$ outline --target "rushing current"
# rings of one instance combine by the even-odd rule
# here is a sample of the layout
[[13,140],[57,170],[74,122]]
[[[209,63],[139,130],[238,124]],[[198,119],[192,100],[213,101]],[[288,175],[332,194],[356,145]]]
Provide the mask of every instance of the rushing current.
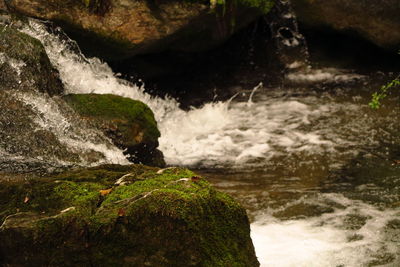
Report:
[[[261,266],[400,266],[400,149],[400,116],[399,99],[395,97],[389,98],[387,105],[378,111],[371,110],[368,106],[371,89],[375,86],[374,77],[336,69],[305,70],[287,75],[285,88],[270,88],[267,84],[255,86],[251,95],[246,92],[233,97],[230,101],[209,103],[185,112],[174,99],[162,99],[148,95],[143,90],[119,78],[108,65],[95,58],[85,58],[71,40],[49,33],[43,25],[34,20],[23,31],[39,39],[44,45],[52,63],[59,71],[67,93],[86,93],[113,94],[143,101],[153,109],[161,134],[160,147],[168,164],[186,166],[197,169],[200,174],[208,177],[220,189],[232,194],[246,207],[252,222],[251,234]],[[105,154],[108,162],[124,163],[122,152],[104,145],[96,150]],[[57,122],[61,119],[50,115],[60,112],[43,112],[49,116],[42,123],[60,130],[60,137],[65,135]],[[46,108],[51,109],[52,105],[40,103],[41,99],[23,98],[39,109]],[[91,143],[79,142],[75,146],[94,145]]]

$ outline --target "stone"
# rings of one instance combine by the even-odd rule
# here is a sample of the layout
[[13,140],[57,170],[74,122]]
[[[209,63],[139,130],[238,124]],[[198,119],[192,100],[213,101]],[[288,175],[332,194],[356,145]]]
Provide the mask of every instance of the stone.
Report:
[[382,0],[378,1],[372,0],[355,1],[349,0],[292,0],[293,7],[300,22],[307,27],[317,29],[323,27],[329,27],[337,31],[346,32],[353,32],[368,40],[376,45],[385,49],[398,51],[400,47],[400,6],[398,0]]

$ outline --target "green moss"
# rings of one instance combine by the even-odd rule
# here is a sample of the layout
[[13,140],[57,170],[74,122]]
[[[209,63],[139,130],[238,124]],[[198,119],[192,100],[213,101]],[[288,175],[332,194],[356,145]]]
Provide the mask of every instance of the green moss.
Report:
[[210,0],[210,5],[213,6],[218,6],[216,5],[223,6],[232,6],[236,7],[240,6],[256,8],[261,10],[264,14],[267,14],[271,9],[274,5],[274,2],[270,0]]
[[90,6],[91,2],[91,0],[81,0],[84,5],[88,8]]
[[[103,95],[91,94],[74,94],[65,96],[64,98],[69,105],[82,116],[110,122],[116,125],[118,129],[127,140],[124,140],[125,143],[136,143],[132,135],[138,130],[143,132],[143,141],[156,141],[160,135],[153,113],[149,107],[142,102],[114,95],[107,94]],[[137,130],[133,129],[136,125],[140,128]]]

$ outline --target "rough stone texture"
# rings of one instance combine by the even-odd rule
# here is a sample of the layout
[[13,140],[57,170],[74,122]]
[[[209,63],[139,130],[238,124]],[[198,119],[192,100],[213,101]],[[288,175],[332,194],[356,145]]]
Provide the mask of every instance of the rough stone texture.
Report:
[[7,7],[4,1],[5,0],[0,0],[0,12],[3,11],[7,11]]
[[63,97],[68,104],[85,119],[89,120],[107,136],[111,139],[116,146],[124,150],[128,157],[132,162],[161,167],[165,165],[163,158],[162,152],[156,149],[158,146],[158,139],[160,135],[153,113],[149,107],[142,102],[118,96],[112,95],[82,94],[67,95]]
[[[53,21],[64,28],[73,37],[78,40],[81,47],[90,53],[111,59],[124,58],[139,54],[159,52],[167,50],[188,51],[197,51],[211,48],[223,42],[236,31],[258,18],[262,13],[262,9],[253,7],[233,6],[210,8],[210,1],[160,0],[156,1],[146,0],[129,1],[125,0],[101,0],[97,1],[57,0],[8,0],[7,4],[11,10],[29,16]],[[271,1],[261,1],[262,6],[270,6]],[[242,1],[251,3],[254,1]]]
[[52,66],[43,46],[40,41],[16,30],[10,26],[0,25],[0,89],[36,90],[37,91],[46,92],[51,95],[61,94],[63,90],[63,86],[59,78],[59,74]]
[[400,47],[400,5],[398,0],[360,0],[356,1],[350,0],[292,0],[292,3],[299,20],[306,26],[312,28],[318,28],[327,26],[339,31],[354,31],[366,39],[383,48],[397,51]]
[[161,170],[140,165],[125,166],[110,165],[94,168],[71,171],[50,177],[34,178],[13,177],[0,174],[0,265],[5,266],[239,266],[247,267],[259,266],[250,237],[249,223],[245,210],[230,197],[213,189],[204,179],[185,169],[171,168]]

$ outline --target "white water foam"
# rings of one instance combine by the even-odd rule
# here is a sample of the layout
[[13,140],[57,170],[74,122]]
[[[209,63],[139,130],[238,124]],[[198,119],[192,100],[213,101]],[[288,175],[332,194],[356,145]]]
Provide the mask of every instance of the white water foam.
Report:
[[[101,153],[104,157],[104,158],[92,163],[86,162],[82,157],[80,164],[87,165],[95,165],[108,163],[125,164],[129,163],[121,151],[113,145],[101,133],[88,128],[84,128],[75,124],[61,112],[57,103],[52,99],[40,93],[28,92],[17,92],[14,94],[16,98],[35,110],[36,117],[33,119],[39,128],[49,131],[55,134],[60,142],[66,146],[71,151],[76,153],[93,151]],[[59,161],[58,163],[64,165],[69,164],[68,162]]]
[[[14,69],[14,70],[17,74],[17,76],[19,79],[22,72],[22,68],[26,66],[26,63],[21,60],[16,59],[8,56],[4,53],[0,53],[0,64],[4,64],[5,63],[9,64],[10,67]],[[19,80],[18,82],[20,82]]]
[[108,65],[95,58],[87,59],[82,55],[71,50],[71,40],[63,40],[48,32],[42,24],[32,20],[30,26],[23,30],[42,41],[52,63],[59,71],[67,93],[85,93],[114,94],[142,101],[148,105],[153,111],[161,132],[160,147],[168,164],[204,167],[227,166],[235,166],[243,164],[256,164],[269,159],[274,156],[295,151],[330,151],[335,144],[331,139],[327,139],[322,135],[320,130],[301,129],[310,124],[310,117],[317,118],[327,112],[334,110],[338,107],[321,105],[317,107],[312,107],[295,99],[286,99],[280,100],[268,99],[249,105],[250,102],[224,102],[208,103],[201,108],[188,111],[181,110],[174,99],[162,99],[148,95],[140,88],[116,77]]
[[302,72],[296,72],[290,73],[285,77],[290,81],[300,83],[311,83],[332,82],[347,82],[360,80],[365,78],[365,76],[357,74],[351,73],[344,73],[336,69],[330,68],[324,69],[309,69]]
[[[356,266],[368,266],[372,262],[378,260],[384,255],[399,256],[399,246],[394,242],[389,242],[384,230],[388,222],[399,217],[399,211],[391,210],[382,210],[362,202],[348,199],[338,194],[326,194],[319,196],[326,200],[334,201],[345,207],[339,208],[332,213],[325,214],[319,217],[297,220],[280,221],[269,215],[260,215],[251,226],[251,234],[256,250],[257,255],[262,267],[306,267],[313,266],[317,267]],[[348,229],[344,228],[346,218],[355,214],[367,218],[365,224],[358,229]],[[396,266],[392,263],[383,263],[378,266]]]

